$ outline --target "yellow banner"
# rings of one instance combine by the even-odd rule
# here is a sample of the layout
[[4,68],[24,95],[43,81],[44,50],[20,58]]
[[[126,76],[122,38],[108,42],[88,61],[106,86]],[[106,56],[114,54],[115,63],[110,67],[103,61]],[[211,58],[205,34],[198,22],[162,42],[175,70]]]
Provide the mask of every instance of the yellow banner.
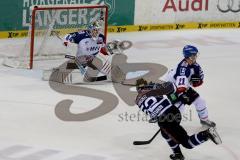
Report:
[[[139,25],[119,26],[109,26],[108,29],[108,33],[115,33],[132,32],[151,31],[155,31],[172,30],[191,29],[208,29],[234,28],[240,28],[240,22],[213,22],[197,23],[193,22],[195,23],[188,23],[168,24],[159,24]],[[20,38],[25,37],[28,35],[28,31],[24,30],[22,31],[8,31],[0,32],[0,38]],[[51,35],[57,34],[62,35],[66,34],[70,32],[74,32],[77,30],[69,29],[60,29],[52,31]],[[35,35],[36,34],[40,34],[44,31],[36,31]]]

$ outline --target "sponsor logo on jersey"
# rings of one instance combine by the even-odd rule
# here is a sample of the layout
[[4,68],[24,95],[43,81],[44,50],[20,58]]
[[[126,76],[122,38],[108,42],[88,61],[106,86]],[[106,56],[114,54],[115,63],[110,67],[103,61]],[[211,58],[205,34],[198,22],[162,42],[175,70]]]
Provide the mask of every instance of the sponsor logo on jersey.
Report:
[[86,48],[89,49],[91,51],[95,51],[100,49],[100,47],[89,47],[91,48]]

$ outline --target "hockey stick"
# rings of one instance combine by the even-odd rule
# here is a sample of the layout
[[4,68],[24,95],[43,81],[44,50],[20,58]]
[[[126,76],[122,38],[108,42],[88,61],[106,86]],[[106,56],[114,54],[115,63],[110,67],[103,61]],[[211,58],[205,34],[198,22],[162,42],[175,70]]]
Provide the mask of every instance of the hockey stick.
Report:
[[[75,61],[75,63],[78,67],[79,70],[82,75],[84,75],[86,71],[86,70],[83,66],[79,64]],[[61,39],[61,43],[63,41],[62,37],[60,37],[59,33],[55,31],[52,31],[52,35],[55,35],[60,41]],[[77,58],[75,56],[67,55],[65,55],[65,59],[66,58],[74,60]],[[67,45],[66,48],[67,50]]]
[[153,136],[150,140],[144,141],[135,141],[134,140],[133,145],[145,145],[150,144],[153,140],[159,133],[161,130],[160,128]]
[[86,69],[81,65],[77,63],[76,58],[75,56],[69,55],[65,55],[65,59],[66,58],[70,59],[75,60],[75,64],[79,67],[78,68],[82,75],[84,75],[86,73]]

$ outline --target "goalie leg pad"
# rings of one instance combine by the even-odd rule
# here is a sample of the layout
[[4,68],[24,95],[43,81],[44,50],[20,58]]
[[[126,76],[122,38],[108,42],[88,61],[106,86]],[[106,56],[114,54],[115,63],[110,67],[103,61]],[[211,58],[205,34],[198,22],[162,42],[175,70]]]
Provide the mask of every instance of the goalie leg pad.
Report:
[[86,82],[92,82],[96,81],[98,73],[98,71],[94,69],[89,67],[87,70],[87,71],[84,75],[83,81],[84,80]]
[[91,66],[94,66],[90,68],[95,68],[100,72],[106,75],[110,75],[109,74],[111,70],[111,62],[110,62],[107,60],[101,59],[97,57],[95,57],[91,63]]
[[[122,69],[121,69],[119,65],[115,64],[115,65],[110,63],[112,62],[108,59],[111,59],[111,56],[107,58],[103,57],[96,57],[92,60],[91,65],[95,67],[98,71],[105,75],[106,75],[111,78],[112,81],[115,82],[120,83],[124,81],[126,77],[126,73],[124,73]],[[93,68],[92,66],[91,68]]]
[[97,57],[96,57],[90,62],[92,63],[88,63],[88,66],[92,68],[92,69],[99,70],[99,72],[102,68],[103,64],[102,60]]
[[78,67],[75,62],[71,62],[67,64],[66,69],[78,69]]
[[83,65],[84,66],[90,64],[93,60],[95,56],[93,55],[82,55],[84,56],[80,56],[76,57],[75,62],[76,60],[76,63],[80,64],[78,65]]
[[71,70],[63,70],[58,68],[54,68],[53,70],[52,68],[52,72],[49,78],[49,82],[50,81],[61,83],[71,83],[72,81],[72,77]]
[[112,66],[111,71],[111,78],[113,82],[122,83],[126,78],[126,73],[124,73],[122,69],[117,65],[113,65],[115,66]]

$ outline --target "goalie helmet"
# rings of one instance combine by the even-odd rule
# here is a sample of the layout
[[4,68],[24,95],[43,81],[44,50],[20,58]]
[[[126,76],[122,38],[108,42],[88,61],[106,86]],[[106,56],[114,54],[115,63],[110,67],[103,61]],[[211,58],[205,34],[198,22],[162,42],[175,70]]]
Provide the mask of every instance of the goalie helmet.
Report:
[[194,46],[190,45],[186,45],[185,47],[184,45],[183,52],[183,56],[186,58],[188,58],[192,56],[196,56],[198,53],[198,49]]
[[98,40],[97,39],[99,35],[101,30],[101,25],[100,27],[99,23],[95,22],[93,23],[92,24],[88,26],[88,31],[91,36],[94,40]]

